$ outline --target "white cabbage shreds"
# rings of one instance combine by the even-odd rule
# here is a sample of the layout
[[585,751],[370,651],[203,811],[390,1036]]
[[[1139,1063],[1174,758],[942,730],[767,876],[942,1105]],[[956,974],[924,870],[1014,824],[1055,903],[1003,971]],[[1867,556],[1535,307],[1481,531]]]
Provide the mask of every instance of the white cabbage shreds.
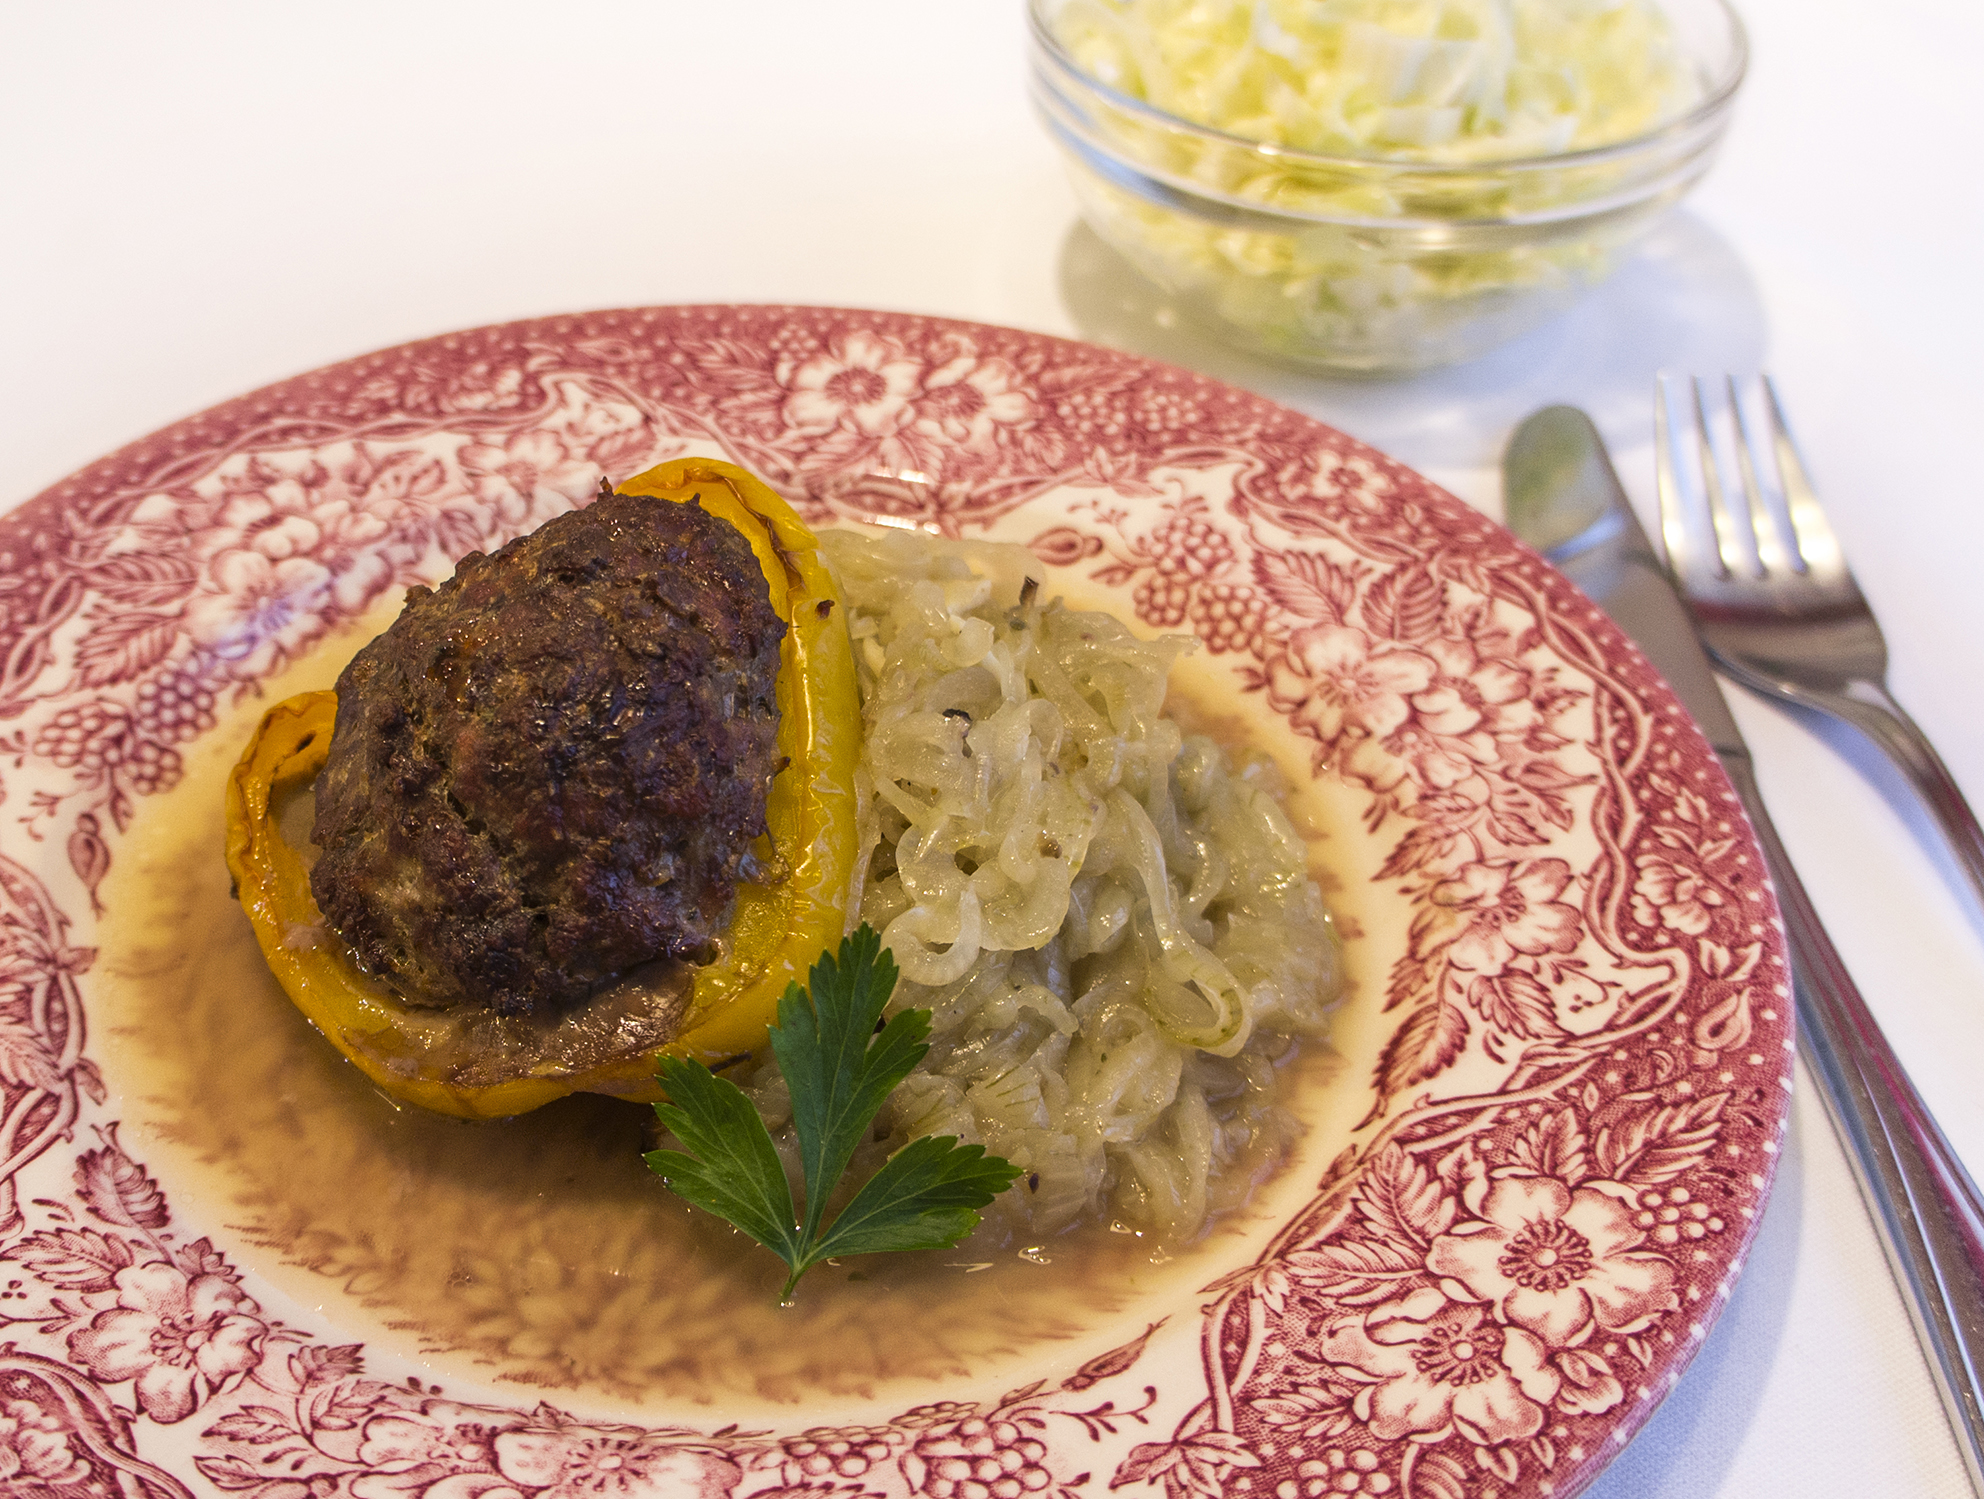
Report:
[[1296,1037],[1320,1034],[1340,988],[1335,940],[1300,839],[1277,800],[1274,769],[1263,759],[1232,767],[1212,740],[1186,736],[1161,712],[1170,667],[1190,638],[1142,642],[1111,617],[1038,601],[1021,581],[1028,554],[901,533],[872,537],[832,530],[821,537],[849,610],[863,702],[863,852],[851,916],[880,930],[905,976],[892,1005],[933,1011],[932,1053],[885,1109],[883,1153],[920,1134],[954,1135],[1014,1161],[1026,1175],[992,1209],[1010,1233],[1041,1235],[1098,1215],[1172,1239],[1194,1233],[1220,1201],[1219,1174],[1236,1161],[1257,1165],[1276,1140],[1275,1064]]
[[[1318,153],[1461,164],[1596,148],[1636,137],[1684,114],[1703,93],[1667,13],[1653,0],[1065,0],[1054,11],[1054,29],[1082,70],[1111,87],[1187,120],[1242,137]],[[1310,206],[1376,212],[1355,183]],[[1243,196],[1262,197],[1252,184],[1240,184]]]

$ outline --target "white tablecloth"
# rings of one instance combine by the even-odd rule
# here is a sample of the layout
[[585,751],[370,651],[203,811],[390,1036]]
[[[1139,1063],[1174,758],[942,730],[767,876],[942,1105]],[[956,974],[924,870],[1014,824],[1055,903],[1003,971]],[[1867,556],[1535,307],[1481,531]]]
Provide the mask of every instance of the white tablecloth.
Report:
[[[1355,383],[1291,374],[1188,335],[1086,230],[1024,94],[1020,0],[650,4],[0,6],[0,505],[14,503],[148,430],[261,384],[363,351],[459,327],[591,307],[709,301],[829,303],[952,315],[1090,339],[1173,360],[1262,391],[1386,449],[1492,513],[1501,503],[1495,465],[1512,425],[1533,406],[1563,399],[1594,411],[1638,500],[1651,497],[1650,385],[1655,371],[1774,368],[1852,562],[1888,633],[1895,687],[1984,806],[1984,599],[1973,564],[1984,546],[1973,424],[1984,405],[1980,74],[1984,13],[1957,0],[1747,0],[1755,63],[1725,155],[1705,185],[1617,279],[1555,325],[1471,367],[1403,382]],[[1825,1116],[1808,1088],[1799,1095],[1785,1164],[1743,1284],[1678,1391],[1591,1492],[1600,1496],[1955,1496],[1969,1492],[1909,1326]],[[1984,916],[1959,894],[1885,771],[1868,778],[1835,748],[1732,689],[1782,833],[1851,968],[1958,1147],[1984,1169]]]

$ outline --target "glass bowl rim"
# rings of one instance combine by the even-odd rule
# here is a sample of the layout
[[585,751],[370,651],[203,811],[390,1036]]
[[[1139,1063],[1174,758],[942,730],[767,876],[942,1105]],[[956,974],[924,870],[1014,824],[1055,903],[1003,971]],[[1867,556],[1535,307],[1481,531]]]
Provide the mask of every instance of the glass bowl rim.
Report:
[[1053,32],[1044,13],[1049,0],[1027,0],[1029,31],[1034,46],[1060,69],[1112,105],[1220,147],[1235,148],[1264,159],[1323,169],[1377,169],[1434,177],[1533,172],[1600,163],[1632,155],[1693,134],[1726,113],[1746,77],[1749,63],[1748,29],[1729,0],[1707,0],[1729,26],[1730,56],[1722,74],[1701,101],[1684,113],[1626,140],[1572,151],[1454,163],[1423,162],[1400,156],[1317,152],[1246,137],[1186,119],[1119,90],[1082,69]]

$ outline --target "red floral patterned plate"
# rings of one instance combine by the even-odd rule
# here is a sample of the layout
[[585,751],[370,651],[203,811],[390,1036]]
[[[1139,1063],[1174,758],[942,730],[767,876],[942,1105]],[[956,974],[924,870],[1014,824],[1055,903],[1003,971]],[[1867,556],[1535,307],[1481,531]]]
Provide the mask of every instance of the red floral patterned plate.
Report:
[[[1754,844],[1715,761],[1682,710],[1611,623],[1507,534],[1402,467],[1317,422],[1176,368],[1022,332],[888,314],[759,306],[608,311],[490,328],[396,348],[285,382],[159,432],[67,479],[0,522],[0,751],[6,813],[0,906],[0,1475],[16,1494],[154,1499],[222,1491],[269,1499],[564,1499],[677,1493],[1014,1499],[1027,1494],[1565,1496],[1588,1480],[1676,1380],[1732,1284],[1768,1186],[1786,1110],[1790,1048],[1785,955]],[[877,1320],[760,1341],[742,1362],[763,1371],[798,1343],[834,1350],[810,1375],[685,1392],[660,1369],[597,1351],[616,1323],[609,1288],[560,1302],[544,1289],[619,1254],[609,1212],[485,1264],[474,1253],[529,1213],[495,1193],[464,1218],[442,1165],[408,1189],[393,1172],[418,1130],[320,1056],[242,950],[218,866],[217,781],[267,694],[325,680],[413,581],[431,580],[626,475],[687,450],[748,464],[819,523],[848,519],[1023,542],[1068,596],[1204,642],[1182,669],[1184,699],[1284,763],[1344,935],[1351,988],[1292,1163],[1200,1246],[1114,1276],[1045,1334],[1008,1299],[989,1343],[836,1385],[831,1367]],[[316,1225],[284,1195],[313,1171],[409,1234],[394,1240]],[[437,1336],[420,1299],[480,1317],[475,1335]],[[524,1136],[462,1133],[461,1173]],[[418,1296],[398,1283],[442,1255]]]

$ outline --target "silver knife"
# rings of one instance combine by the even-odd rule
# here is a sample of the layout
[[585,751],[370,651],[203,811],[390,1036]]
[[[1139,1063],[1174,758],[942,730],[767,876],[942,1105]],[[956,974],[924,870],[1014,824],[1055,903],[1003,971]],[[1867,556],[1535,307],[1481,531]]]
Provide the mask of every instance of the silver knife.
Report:
[[1915,1323],[1975,1491],[1984,1497],[1984,1199],[1923,1103],[1852,982],[1775,833],[1758,791],[1749,752],[1727,707],[1687,611],[1623,493],[1594,424],[1576,407],[1558,406],[1538,411],[1518,428],[1503,459],[1508,523],[1613,617],[1667,681],[1705,734],[1747,809],[1773,879],[1789,940],[1801,1051],[1820,1087]]

